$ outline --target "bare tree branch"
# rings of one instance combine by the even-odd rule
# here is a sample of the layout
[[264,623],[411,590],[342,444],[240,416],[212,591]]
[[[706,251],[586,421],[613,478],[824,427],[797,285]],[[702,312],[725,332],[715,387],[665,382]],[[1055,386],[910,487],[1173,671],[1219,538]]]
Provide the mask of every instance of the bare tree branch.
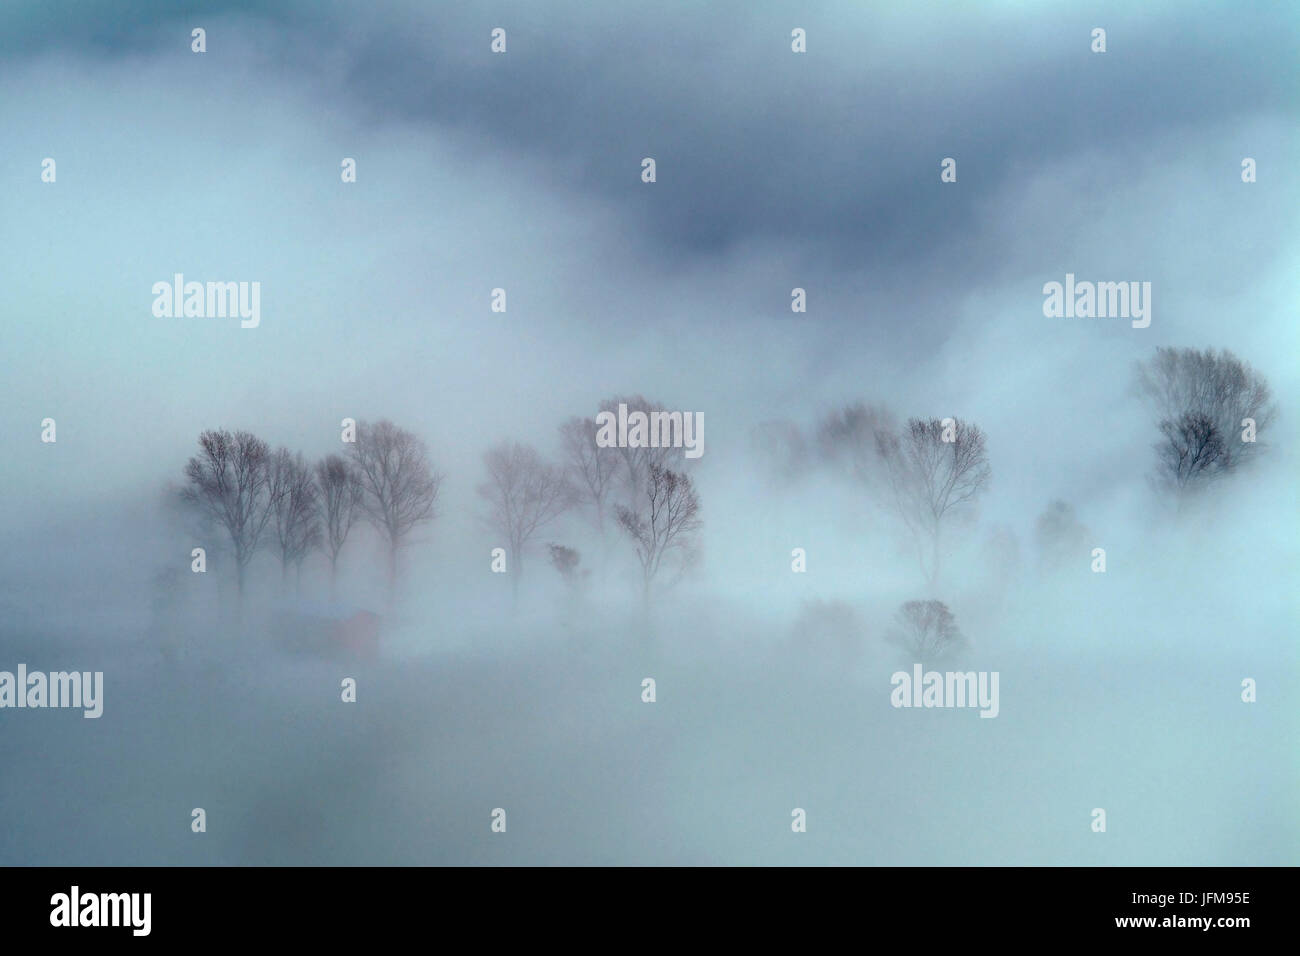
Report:
[[689,476],[650,464],[638,509],[620,506],[617,511],[617,522],[633,541],[637,558],[642,570],[644,600],[648,610],[652,586],[667,558],[674,559],[681,574],[693,563],[696,552],[695,534],[703,524],[698,517],[700,506],[699,497]]
[[1158,483],[1182,493],[1197,489],[1240,468],[1267,446],[1258,438],[1253,442],[1242,440],[1243,420],[1253,419],[1257,433],[1264,433],[1278,413],[1266,380],[1229,351],[1184,349],[1161,347],[1153,359],[1137,366],[1136,383],[1139,392],[1150,402],[1158,417],[1157,426],[1163,439],[1156,443]]
[[359,476],[351,464],[340,455],[332,454],[315,463],[316,476],[321,498],[321,507],[325,533],[324,546],[331,563],[331,592],[335,592],[338,557],[361,510],[363,490]]
[[185,468],[187,484],[182,493],[184,498],[226,531],[230,538],[236,564],[240,597],[244,592],[246,569],[256,551],[277,501],[270,485],[269,463],[270,453],[267,443],[246,431],[206,430],[199,437],[200,453],[191,457]]
[[960,420],[914,419],[909,420],[901,435],[882,430],[877,432],[877,451],[886,466],[886,473],[898,513],[914,536],[922,568],[932,584],[937,578],[940,566],[940,539],[947,518],[970,503],[987,487],[991,473],[988,462],[985,435],[977,426]]
[[489,503],[488,524],[506,538],[513,567],[512,587],[516,599],[523,566],[523,554],[536,532],[574,504],[577,498],[577,491],[560,468],[546,463],[535,449],[518,443],[504,442],[489,450],[484,457],[489,479],[478,487],[478,494]]
[[[669,446],[655,447],[633,447],[623,446],[607,449],[597,449],[600,454],[616,454],[623,462],[622,475],[628,498],[638,500],[645,489],[652,467],[665,469],[679,451]],[[630,396],[616,396],[602,402],[598,411],[617,414],[620,404],[626,404],[629,417],[634,412],[643,412],[649,420],[652,413],[666,411],[665,405],[653,402],[638,394]]]
[[572,417],[560,426],[562,445],[568,479],[577,491],[581,502],[592,505],[597,529],[603,536],[609,495],[613,487],[622,459],[618,449],[599,448],[596,443],[597,426],[594,420]]
[[887,639],[903,647],[920,663],[936,660],[951,654],[963,646],[965,642],[956,625],[954,616],[944,603],[936,600],[915,600],[903,603],[896,616],[895,624],[887,634]]
[[384,538],[388,548],[390,593],[395,589],[397,576],[397,556],[413,528],[436,519],[436,503],[444,476],[430,465],[425,444],[412,433],[396,426],[386,419],[373,424],[358,422],[356,441],[350,445],[351,459],[363,488],[361,510]]
[[320,543],[319,497],[312,473],[300,452],[296,455],[285,448],[280,448],[270,457],[269,482],[273,523],[280,552],[283,584],[290,564],[300,567],[307,554]]

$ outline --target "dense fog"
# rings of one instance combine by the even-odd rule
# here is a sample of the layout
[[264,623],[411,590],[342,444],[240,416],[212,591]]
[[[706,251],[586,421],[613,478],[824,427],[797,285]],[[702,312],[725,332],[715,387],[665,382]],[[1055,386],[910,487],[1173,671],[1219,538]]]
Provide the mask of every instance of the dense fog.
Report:
[[[6,438],[0,511],[0,672],[102,672],[101,709],[0,706],[0,864],[879,864],[1294,865],[1300,857],[1296,353],[1297,255],[1292,17],[1216,3],[1189,19],[1167,4],[971,8],[842,4],[494,5],[276,3],[89,5],[73,19],[23,1],[0,11],[6,316],[0,430]],[[205,432],[245,433],[304,459],[313,521],[323,515],[315,464],[337,454],[351,474],[383,421],[414,440],[436,494],[394,547],[363,478],[334,574],[320,524],[288,560],[271,514],[241,577],[231,532],[212,516],[213,489],[186,472]],[[1199,397],[1167,414],[1141,383],[1166,355],[1268,386],[1267,399],[1202,417]],[[598,413],[636,405],[702,420],[701,455],[600,445]],[[1044,285],[1078,281],[1150,283],[1148,327],[1122,317],[1048,317]],[[156,288],[186,282],[260,282],[259,317],[158,315]],[[998,676],[995,707],[897,706],[896,674],[932,670]],[[668,473],[699,506],[647,575],[635,531],[659,519],[652,482]],[[970,439],[969,494],[936,519],[921,460],[951,470],[948,421]],[[957,630],[931,655],[909,640],[906,602],[940,602]],[[598,507],[560,428],[576,417],[610,486]],[[497,514],[522,500],[538,520],[516,544]],[[1169,466],[1199,422],[1205,458]],[[506,458],[533,484],[501,501]],[[1241,408],[1260,421],[1256,441],[1242,441]],[[1109,32],[1105,55],[1089,51],[1094,26]],[[578,553],[565,574],[552,544]]]

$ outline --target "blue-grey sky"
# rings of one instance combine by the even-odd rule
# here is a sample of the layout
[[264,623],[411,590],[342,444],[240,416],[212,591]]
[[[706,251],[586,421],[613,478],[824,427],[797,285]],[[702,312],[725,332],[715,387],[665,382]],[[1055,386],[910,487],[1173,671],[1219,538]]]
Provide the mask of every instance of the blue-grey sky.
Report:
[[[1106,385],[1155,344],[1231,345],[1281,383],[1290,382],[1295,256],[1295,23],[1281,4],[1158,5],[993,4],[967,8],[846,4],[585,5],[285,4],[83,4],[74,14],[39,3],[6,4],[3,27],[5,241],[11,314],[3,425],[18,434],[48,414],[63,420],[69,456],[84,448],[118,490],[139,478],[132,467],[213,419],[271,422],[308,433],[348,412],[420,419],[450,446],[583,410],[618,386],[664,392],[664,401],[715,407],[721,440],[728,418],[766,417],[860,393],[908,394],[914,406],[970,403],[986,416],[1004,414],[1008,387],[1038,396],[1014,410],[1022,420],[1055,399],[1037,385],[1065,376]],[[1040,286],[1065,274],[1153,281],[1156,314],[1150,330],[1042,318]],[[259,330],[152,317],[150,286],[180,270],[196,278],[261,280],[264,320]],[[78,486],[23,459],[14,463],[16,490]],[[508,316],[487,312],[488,291],[508,288]],[[790,288],[808,289],[809,313],[789,313]],[[339,182],[341,157],[358,159],[358,183]],[[658,183],[639,182],[641,157],[656,157]],[[1241,157],[1257,159],[1259,182],[1240,183]],[[508,53],[489,52],[492,27],[507,28]],[[958,183],[939,183],[939,161],[957,159]],[[1090,29],[1107,28],[1108,52],[1090,52]],[[792,27],[808,31],[808,53],[790,53]],[[208,31],[208,53],[190,52],[192,27]],[[41,159],[57,160],[57,184],[39,181]]]

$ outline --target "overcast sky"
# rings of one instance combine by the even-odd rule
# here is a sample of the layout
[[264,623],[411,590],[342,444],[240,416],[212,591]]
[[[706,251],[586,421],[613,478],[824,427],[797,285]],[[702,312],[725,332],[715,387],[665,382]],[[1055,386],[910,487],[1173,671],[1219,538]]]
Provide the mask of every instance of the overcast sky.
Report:
[[[1297,276],[1295,148],[1297,23],[1282,4],[1157,5],[998,4],[963,7],[883,4],[513,4],[167,3],[85,4],[74,20],[39,2],[7,3],[0,15],[3,223],[9,313],[0,423],[13,438],[5,516],[30,516],[34,497],[119,493],[174,459],[202,426],[243,424],[302,447],[324,446],[341,417],[390,415],[476,467],[479,447],[508,434],[549,442],[556,421],[615,391],[643,391],[675,407],[704,410],[716,448],[756,419],[807,416],[842,399],[887,397],[906,414],[962,413],[985,424],[1005,473],[1020,475],[1014,430],[1034,431],[1036,482],[1050,484],[1080,439],[1060,426],[1085,405],[1121,433],[1131,424],[1121,388],[1132,362],[1160,344],[1229,346],[1262,369],[1284,396],[1293,393]],[[1043,318],[1041,286],[1065,276],[1153,282],[1153,324]],[[260,280],[262,325],[153,317],[151,286],[180,272],[195,280]],[[45,415],[59,421],[58,460],[35,441]],[[491,288],[507,288],[508,314],[488,311]],[[808,289],[808,313],[790,313],[792,287]],[[958,160],[958,183],[939,183],[942,158]],[[492,55],[489,32],[507,29],[508,53]],[[1108,52],[1090,52],[1092,27],[1107,28]],[[340,183],[342,157],[357,159],[358,182]],[[807,30],[808,53],[790,52],[791,28]],[[1240,182],[1244,156],[1257,159],[1259,182]],[[658,182],[640,182],[642,157],[656,158]],[[190,52],[192,27],[207,30],[207,53]],[[40,182],[42,158],[57,160],[57,183]]]
[[[13,437],[1,521],[27,523],[69,506],[143,493],[175,475],[202,427],[245,427],[314,454],[333,446],[340,419],[388,416],[424,435],[451,478],[445,494],[469,511],[483,447],[507,436],[550,447],[557,422],[616,392],[639,392],[707,417],[708,468],[740,467],[741,440],[755,421],[787,417],[806,425],[837,402],[885,399],[903,415],[960,415],[987,430],[997,479],[985,510],[1004,517],[1036,511],[1058,493],[1086,505],[1140,479],[1151,423],[1127,392],[1132,364],[1162,344],[1229,347],[1263,371],[1286,404],[1296,390],[1296,150],[1295,22],[1279,4],[1202,6],[1191,17],[1171,6],[983,5],[967,9],[852,4],[515,5],[167,3],[86,5],[74,19],[39,3],[8,4],[0,15],[3,229],[9,312],[0,424]],[[1070,272],[1082,279],[1152,282],[1152,326],[1135,330],[1122,320],[1044,318],[1042,286]],[[191,280],[260,281],[261,323],[154,317],[152,285],[179,272]],[[37,442],[44,417],[58,421],[58,447]],[[807,289],[808,313],[789,311],[793,287]],[[958,182],[940,183],[942,158],[957,159]],[[494,287],[507,289],[508,313],[488,310]],[[340,182],[342,158],[357,159],[357,183]],[[1107,29],[1107,53],[1090,51],[1093,26]],[[490,52],[490,31],[507,29],[507,53]],[[792,28],[807,31],[807,54],[790,52]],[[1255,158],[1259,182],[1241,183],[1240,162]],[[207,53],[190,51],[192,28],[207,30]],[[657,160],[657,183],[639,179],[644,156]],[[43,158],[57,161],[57,182],[40,181]]]

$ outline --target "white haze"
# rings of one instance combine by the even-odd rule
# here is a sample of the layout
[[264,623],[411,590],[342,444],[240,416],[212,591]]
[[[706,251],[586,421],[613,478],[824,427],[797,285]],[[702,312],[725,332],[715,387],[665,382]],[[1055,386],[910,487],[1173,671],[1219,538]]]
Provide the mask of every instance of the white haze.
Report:
[[[643,224],[605,196],[570,188],[536,155],[502,152],[473,128],[369,121],[259,57],[206,74],[185,51],[101,61],[56,52],[16,64],[0,80],[8,308],[0,426],[7,438],[0,517],[0,668],[104,670],[104,717],[31,710],[0,712],[0,861],[9,864],[1294,864],[1298,859],[1296,438],[1296,207],[1217,180],[1226,140],[1281,155],[1292,132],[1269,115],[1209,131],[1193,144],[1155,141],[1021,173],[982,203],[970,242],[1003,249],[997,270],[969,288],[956,314],[924,314],[943,262],[918,272],[914,301],[873,297],[884,263],[841,271],[811,245],[756,238],[687,262],[660,259]],[[358,664],[296,658],[272,650],[260,615],[279,591],[279,568],[268,554],[256,559],[247,620],[239,625],[227,573],[189,574],[191,546],[163,506],[203,428],[244,428],[315,458],[338,449],[341,419],[389,419],[423,437],[446,478],[437,518],[405,554],[399,608],[385,616],[382,658]],[[502,438],[558,453],[557,425],[614,394],[634,393],[705,416],[704,458],[689,465],[703,502],[703,563],[641,621],[629,547],[614,534],[588,609],[573,619],[540,545],[559,540],[595,559],[602,546],[580,515],[565,515],[528,555],[518,613],[488,554],[503,542],[481,525],[482,452]],[[769,480],[749,436],[759,422],[788,418],[808,430],[825,412],[852,401],[885,401],[900,415],[969,418],[987,431],[993,478],[973,526],[953,543],[937,593],[931,595],[889,510],[813,460],[790,486]],[[1147,485],[1155,428],[1130,388],[1133,365],[1160,345],[1230,347],[1272,382],[1282,414],[1258,467],[1221,485],[1204,505],[1178,513]],[[971,641],[960,668],[1001,672],[1001,714],[891,708],[889,675],[911,661],[882,638],[901,601],[942,597]],[[1041,285],[1066,275],[1154,282],[1153,324],[1043,318]],[[260,280],[263,321],[154,319],[149,288],[177,271],[197,280]],[[1070,501],[1108,571],[1037,569],[1033,521],[1054,498]],[[378,608],[385,588],[379,542],[365,530],[347,545],[340,573],[346,600]],[[858,615],[849,661],[820,623],[797,623],[811,600],[847,602]],[[154,575],[179,569],[182,610],[159,631]],[[983,544],[999,525],[1018,536],[1020,567],[993,562]],[[326,597],[325,563],[318,554],[305,566],[304,594]],[[34,171],[44,155],[58,158],[58,185],[42,187]],[[809,288],[809,313],[789,313],[789,288]],[[358,184],[338,183],[340,157],[358,158]],[[339,702],[341,677],[357,677],[358,703]],[[508,810],[508,834],[489,832],[492,808]],[[38,441],[43,417],[58,420],[57,444]],[[190,833],[191,808],[207,809],[208,833]],[[496,286],[508,288],[508,313],[487,309]],[[792,808],[808,810],[808,833],[790,833]],[[248,22],[230,19],[231,36],[258,44]],[[808,573],[791,573],[791,548],[807,549]],[[1090,832],[1092,808],[1108,810],[1108,833]],[[1240,702],[1245,677],[1259,682],[1258,703]],[[658,702],[641,703],[642,678],[657,680]]]

